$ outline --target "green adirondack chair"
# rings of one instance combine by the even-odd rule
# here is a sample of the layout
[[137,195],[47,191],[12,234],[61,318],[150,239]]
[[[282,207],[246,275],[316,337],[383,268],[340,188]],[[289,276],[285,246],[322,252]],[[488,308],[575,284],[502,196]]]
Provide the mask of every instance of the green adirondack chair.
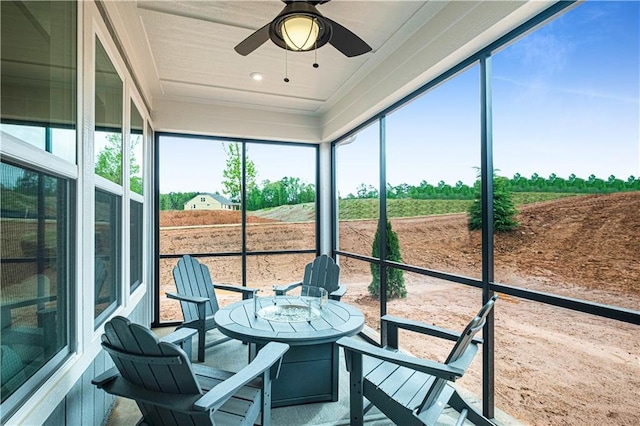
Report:
[[[445,408],[449,406],[460,414],[457,424],[463,424],[466,418],[476,425],[493,425],[493,423],[463,399],[450,383],[462,377],[478,351],[478,346],[483,340],[474,337],[485,324],[486,318],[491,311],[498,296],[494,295],[480,310],[461,333],[417,322],[389,316],[383,316],[382,320],[388,331],[388,345],[383,348],[362,342],[349,337],[342,338],[336,343],[344,348],[347,368],[350,373],[350,414],[352,426],[361,425],[366,412],[374,405],[396,424],[405,426],[418,425],[435,425]],[[398,351],[398,329],[404,329],[445,339],[451,340],[456,342],[444,363],[409,356]],[[363,409],[363,397],[369,400],[371,404]]]
[[347,289],[345,285],[340,285],[339,280],[340,268],[330,256],[326,255],[322,255],[317,257],[314,261],[306,265],[302,281],[280,286],[274,286],[273,289],[276,295],[284,295],[288,292],[298,287],[312,286],[313,287],[321,287],[328,291],[328,297],[333,300],[340,301],[341,297],[345,294]]
[[137,324],[133,324],[126,318],[118,316],[105,324],[105,332],[102,337],[102,346],[110,354],[115,366],[92,380],[93,384],[111,394],[135,400],[142,414],[142,419],[138,424],[170,426],[168,425],[253,425],[257,423],[266,426],[270,424],[271,397],[271,381],[277,378],[282,357],[290,347],[286,344],[274,342],[267,344],[257,355],[251,363],[235,374],[201,364],[193,365],[185,351],[170,341],[183,342],[196,332],[183,329],[160,340],[148,329]]
[[225,336],[208,342],[206,340],[206,332],[217,328],[213,317],[219,309],[215,289],[225,290],[242,293],[242,299],[252,298],[258,289],[229,285],[213,284],[208,267],[189,255],[185,255],[178,262],[173,271],[174,280],[178,293],[166,293],[168,298],[180,300],[184,321],[178,328],[190,328],[198,331],[198,349],[197,360],[203,363],[205,359],[205,349],[230,340],[230,338]]

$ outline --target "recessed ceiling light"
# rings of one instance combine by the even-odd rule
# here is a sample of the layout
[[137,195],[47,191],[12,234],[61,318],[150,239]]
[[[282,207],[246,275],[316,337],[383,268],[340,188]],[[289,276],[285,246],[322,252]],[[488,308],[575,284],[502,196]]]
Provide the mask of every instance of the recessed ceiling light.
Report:
[[252,72],[250,75],[250,77],[254,80],[259,81],[263,79],[263,74],[262,74],[258,72]]

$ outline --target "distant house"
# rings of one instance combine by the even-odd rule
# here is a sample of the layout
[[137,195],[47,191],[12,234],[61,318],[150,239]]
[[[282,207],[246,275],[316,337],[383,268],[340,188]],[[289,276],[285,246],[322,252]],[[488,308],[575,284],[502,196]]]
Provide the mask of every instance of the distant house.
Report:
[[206,193],[201,193],[184,203],[184,210],[239,210],[239,203],[235,203],[224,197],[218,194]]

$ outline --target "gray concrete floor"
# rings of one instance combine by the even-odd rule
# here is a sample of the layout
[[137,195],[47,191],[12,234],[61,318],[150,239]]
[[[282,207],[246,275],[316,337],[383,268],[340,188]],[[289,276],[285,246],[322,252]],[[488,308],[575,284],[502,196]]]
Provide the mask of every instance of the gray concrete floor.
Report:
[[[334,402],[306,404],[272,409],[271,421],[273,426],[299,426],[304,425],[329,426],[349,425],[349,396],[348,373],[345,369],[344,355],[341,349],[339,389],[339,400]],[[237,371],[246,365],[248,348],[239,341],[230,341],[207,350],[206,357],[206,364],[230,371]],[[105,425],[110,426],[117,426],[134,425],[141,419],[141,415],[134,401],[121,398],[117,398],[111,414]],[[385,426],[395,424],[374,408],[366,416],[366,424],[374,426]],[[498,411],[496,422],[498,426],[509,426],[520,425],[521,423]],[[442,415],[438,425],[455,425],[455,419],[452,415],[457,413],[453,413]],[[471,394],[464,397],[473,404],[481,404],[480,400]],[[169,328],[153,330],[161,337],[173,330]],[[465,425],[472,424],[467,421]]]

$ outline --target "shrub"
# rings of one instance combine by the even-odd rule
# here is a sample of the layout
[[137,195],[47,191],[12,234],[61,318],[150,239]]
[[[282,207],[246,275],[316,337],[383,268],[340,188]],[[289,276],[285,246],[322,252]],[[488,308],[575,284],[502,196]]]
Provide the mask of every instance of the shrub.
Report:
[[[493,224],[495,232],[507,232],[517,228],[519,224],[516,220],[517,211],[513,202],[512,196],[507,187],[509,180],[504,177],[496,176],[494,172],[493,181]],[[480,180],[477,180],[474,186],[476,191],[475,199],[468,212],[469,216],[468,221],[468,230],[476,230],[481,229],[482,225],[481,196],[481,187]]]
[[[386,272],[387,298],[402,298],[406,297],[407,293],[404,281],[403,270],[394,268],[386,268]],[[398,262],[402,262],[398,237],[396,233],[392,229],[390,221],[386,220],[386,260]],[[375,297],[379,297],[380,293],[380,267],[376,264],[371,264],[372,281],[368,287],[370,294]],[[378,227],[376,231],[372,248],[372,256],[376,258],[380,258],[379,247],[380,247],[379,240],[380,223],[378,223]]]

